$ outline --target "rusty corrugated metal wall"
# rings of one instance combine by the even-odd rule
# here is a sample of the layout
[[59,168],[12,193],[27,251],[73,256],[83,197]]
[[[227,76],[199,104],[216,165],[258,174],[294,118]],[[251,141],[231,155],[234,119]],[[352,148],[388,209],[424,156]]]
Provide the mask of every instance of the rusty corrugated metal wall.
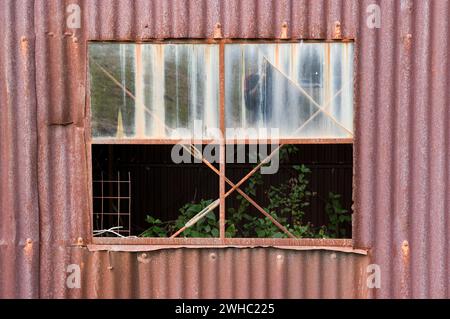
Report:
[[[11,0],[4,2],[0,10],[3,49],[0,53],[0,135],[0,297],[234,297],[449,297],[449,125],[449,2],[444,0],[355,1],[345,0],[315,1],[300,0],[190,1],[109,1],[91,0],[81,1]],[[91,252],[85,247],[76,247],[77,238],[90,239],[87,160],[85,143],[86,40],[150,40],[154,38],[211,38],[217,22],[222,24],[222,35],[227,38],[279,38],[283,21],[288,23],[288,38],[317,39],[355,39],[355,184],[354,247],[369,248],[369,256],[340,252],[282,250],[274,248],[180,249],[147,252],[146,259],[139,252]],[[77,262],[82,268],[82,289],[68,289],[66,285],[66,265]],[[365,289],[366,267],[369,262],[381,265],[381,289]],[[67,29],[66,5],[77,2],[81,8],[82,23],[80,29]],[[377,2],[381,7],[381,29],[369,29],[366,24],[367,5]]]

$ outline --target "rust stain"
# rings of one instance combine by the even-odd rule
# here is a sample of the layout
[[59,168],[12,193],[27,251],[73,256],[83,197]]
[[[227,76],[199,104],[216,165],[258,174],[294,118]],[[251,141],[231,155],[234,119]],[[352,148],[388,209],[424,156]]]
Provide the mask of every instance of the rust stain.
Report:
[[332,38],[337,40],[342,38],[341,28],[341,24],[340,21],[336,21],[334,25],[334,29]]
[[26,241],[26,242],[23,249],[24,249],[25,256],[26,256],[29,261],[32,257],[33,251],[33,244],[32,239],[28,238]]
[[85,246],[85,242],[83,238],[82,237],[78,237],[76,241],[76,245],[79,246]]
[[409,244],[407,240],[405,240],[404,242],[403,240],[401,251],[402,249],[402,256],[404,264],[405,265],[407,265],[409,262]]
[[213,33],[213,37],[214,39],[218,39],[222,38],[222,28],[220,23],[216,23]]
[[412,34],[409,33],[407,34],[403,37],[403,45],[405,49],[409,51],[411,49],[412,43]]
[[274,62],[275,66],[279,68],[280,67],[279,60],[280,60],[279,45],[277,44],[275,45]]
[[402,274],[401,283],[402,296],[404,297],[408,297],[409,295],[410,267],[410,248],[409,244],[407,240],[404,240],[401,247],[402,257],[403,270]]
[[283,22],[282,27],[281,25],[280,39],[287,39],[288,37],[288,26],[287,22]]
[[20,49],[24,57],[26,57],[28,54],[28,49],[29,45],[27,37],[23,36],[22,36],[20,40]]
[[147,253],[141,253],[143,254],[138,254],[137,259],[140,263],[148,264],[150,261],[149,257]]

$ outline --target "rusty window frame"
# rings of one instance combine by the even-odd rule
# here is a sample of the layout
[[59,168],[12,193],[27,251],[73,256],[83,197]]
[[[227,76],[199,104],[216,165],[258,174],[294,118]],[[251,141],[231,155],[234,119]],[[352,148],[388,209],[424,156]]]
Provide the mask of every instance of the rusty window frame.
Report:
[[[175,145],[181,140],[156,138],[134,139],[102,138],[92,138],[91,127],[90,82],[86,80],[86,129],[85,133],[88,162],[88,182],[90,214],[89,226],[90,230],[90,242],[100,249],[105,245],[113,245],[128,250],[142,249],[141,245],[152,245],[156,248],[173,247],[227,247],[231,246],[244,247],[266,246],[275,247],[304,247],[308,249],[330,249],[343,251],[352,250],[353,244],[353,238],[343,239],[292,238],[225,238],[225,199],[226,189],[225,162],[221,160],[219,166],[219,237],[213,238],[184,238],[180,237],[148,238],[95,237],[93,233],[92,172],[92,145],[100,144],[149,145]],[[149,41],[88,41],[87,51],[90,43],[175,44],[219,44],[219,127],[224,137],[225,124],[225,44],[238,44],[253,43],[258,44],[297,43],[301,40],[305,43],[355,43],[353,39],[334,40],[318,39],[291,39],[287,40],[277,39],[198,39],[192,40],[168,39]],[[350,138],[279,138],[280,149],[285,144],[299,145],[304,144],[353,144],[354,136]],[[225,145],[232,144],[226,139],[220,142],[220,159],[225,158]],[[257,144],[257,141],[247,139],[243,140],[233,141],[234,144]],[[209,139],[191,141],[196,144],[207,144],[213,141]],[[252,175],[248,174],[235,185],[240,186]],[[356,68],[355,54],[353,60],[353,74]],[[87,63],[86,78],[89,78],[89,63]],[[356,107],[353,101],[353,118],[355,118]],[[354,232],[354,226],[352,222],[352,235]],[[235,190],[240,190],[231,188],[230,193]]]

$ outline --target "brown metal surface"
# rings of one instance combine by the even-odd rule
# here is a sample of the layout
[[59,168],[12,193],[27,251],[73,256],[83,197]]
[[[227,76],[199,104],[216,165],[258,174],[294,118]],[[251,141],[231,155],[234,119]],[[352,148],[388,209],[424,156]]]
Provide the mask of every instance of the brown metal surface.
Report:
[[5,22],[0,25],[0,32],[2,36],[2,50],[0,50],[0,204],[0,297],[36,297],[39,293],[39,222],[37,162],[37,146],[35,72],[35,39],[33,23],[33,2],[21,2],[3,3],[0,13],[0,19]]
[[[218,238],[164,238],[125,238],[103,237],[94,237],[92,243],[98,245],[105,245],[109,244],[114,245],[137,245],[141,244],[167,245],[171,243],[180,246],[199,246],[197,245],[214,246],[229,245],[234,246],[238,245],[249,246],[282,246],[286,247],[290,246],[295,247],[327,247],[331,249],[332,247],[341,248],[352,248],[352,243],[351,239],[324,239],[304,238],[300,239],[284,238],[226,238],[222,239]],[[170,246],[167,247],[169,250]]]
[[[271,1],[267,0],[115,1],[87,0],[83,1],[9,0],[0,9],[3,48],[0,52],[0,189],[0,297],[260,297],[449,297],[449,151],[449,21],[449,2],[444,0],[359,1],[353,0],[310,1],[302,0]],[[212,38],[217,22],[223,38],[272,39],[285,36],[289,39],[332,39],[355,40],[355,83],[354,192],[353,245],[370,248],[369,257],[342,252],[284,250],[273,248],[247,248],[172,249],[144,254],[125,252],[91,252],[76,245],[88,241],[91,235],[88,157],[86,142],[89,130],[86,126],[86,40],[141,41],[172,38]],[[368,262],[379,264],[382,272],[380,289],[365,289],[366,266]],[[69,289],[66,285],[66,266],[72,263],[81,265],[81,289]],[[66,7],[68,3],[79,3],[81,7],[81,29],[68,29]],[[381,4],[381,29],[368,29],[366,7],[373,2]]]
[[67,297],[74,298],[84,296],[95,298],[265,298],[364,298],[367,294],[364,281],[360,281],[359,269],[365,269],[367,260],[366,256],[344,252],[338,252],[322,250],[301,251],[270,248],[200,248],[190,249],[182,248],[176,249],[135,252],[89,251],[85,248],[72,248],[70,254],[72,263],[84,262],[82,273],[84,278],[82,288],[69,290]]

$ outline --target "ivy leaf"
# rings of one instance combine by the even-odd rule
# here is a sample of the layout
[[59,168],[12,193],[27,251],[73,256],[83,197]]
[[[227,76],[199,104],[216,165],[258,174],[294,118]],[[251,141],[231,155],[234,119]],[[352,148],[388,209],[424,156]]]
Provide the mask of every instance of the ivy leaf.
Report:
[[219,230],[217,228],[213,228],[211,231],[212,236],[215,237],[219,237]]
[[260,229],[257,229],[256,232],[258,237],[260,238],[264,238],[265,236],[265,231]]

